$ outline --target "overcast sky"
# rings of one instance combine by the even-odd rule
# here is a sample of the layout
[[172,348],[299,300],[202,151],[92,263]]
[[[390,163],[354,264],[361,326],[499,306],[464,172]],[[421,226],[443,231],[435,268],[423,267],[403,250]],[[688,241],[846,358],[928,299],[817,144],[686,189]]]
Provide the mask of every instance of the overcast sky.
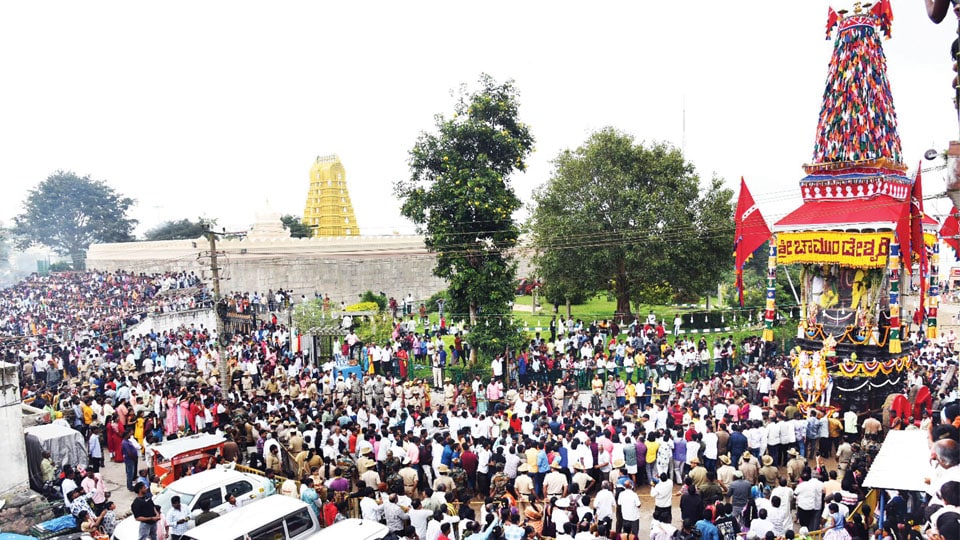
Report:
[[[537,146],[526,173],[513,181],[523,201],[551,175],[551,161],[561,149],[576,147],[594,130],[611,125],[644,140],[663,140],[683,147],[703,178],[717,174],[735,189],[742,174],[770,223],[799,204],[797,183],[811,154],[832,41],[825,41],[826,1],[636,2],[242,2],[5,2],[0,5],[0,183],[0,220],[7,224],[20,210],[27,191],[59,168],[93,176],[138,201],[133,213],[141,223],[138,233],[167,219],[209,217],[231,227],[247,227],[268,199],[278,212],[302,214],[311,164],[317,155],[338,153],[344,164],[357,218],[365,235],[412,231],[391,191],[393,182],[408,175],[407,154],[420,131],[433,128],[433,115],[452,111],[451,90],[487,71],[497,79],[515,78],[521,93],[521,118],[532,127]],[[893,39],[884,42],[905,157],[912,170],[927,148],[943,149],[957,134],[957,116],[952,104],[950,45],[957,29],[952,18],[935,27],[917,0],[893,0]],[[927,195],[943,191],[942,172],[927,174],[923,188]],[[853,3],[832,3],[837,10]]]

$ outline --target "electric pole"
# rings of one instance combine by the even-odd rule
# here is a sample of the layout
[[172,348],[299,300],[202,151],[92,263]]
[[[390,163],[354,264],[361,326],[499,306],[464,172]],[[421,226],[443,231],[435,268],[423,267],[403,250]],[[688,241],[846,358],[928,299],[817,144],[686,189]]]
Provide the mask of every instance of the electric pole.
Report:
[[221,296],[219,269],[217,256],[216,239],[217,234],[208,224],[206,234],[210,245],[211,261],[211,268],[213,287],[213,299],[217,338],[215,341],[218,358],[221,391],[225,393],[229,387],[229,376],[226,355],[222,352],[221,341],[224,334],[223,321],[219,312],[219,304]]

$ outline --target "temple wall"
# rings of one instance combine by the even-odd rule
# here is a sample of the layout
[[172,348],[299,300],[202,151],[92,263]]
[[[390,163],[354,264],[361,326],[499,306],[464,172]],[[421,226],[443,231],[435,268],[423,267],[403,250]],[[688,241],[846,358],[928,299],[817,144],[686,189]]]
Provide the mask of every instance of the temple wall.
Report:
[[213,308],[206,308],[177,312],[149,314],[143,321],[126,329],[124,338],[129,339],[135,336],[147,334],[151,332],[161,333],[177,329],[183,326],[195,325],[197,327],[212,328],[216,327],[216,316]]
[[[332,302],[354,303],[364,291],[382,292],[400,299],[411,293],[419,301],[446,287],[446,282],[432,275],[436,257],[426,250],[419,236],[388,236],[388,237],[247,239],[234,239],[217,241],[222,291],[264,292],[270,289],[292,289],[295,297],[317,293],[329,295]],[[93,245],[88,251],[86,263],[88,269],[143,272],[190,271],[200,274],[206,281],[210,279],[208,241],[202,239]],[[529,260],[524,257],[519,263],[518,276],[528,276],[532,272]]]
[[4,474],[0,476],[0,495],[13,489],[27,484],[28,480],[26,462],[26,455],[23,426],[21,418],[22,414],[18,386],[18,371],[16,365],[0,362],[0,454],[6,463],[14,465],[6,468]]

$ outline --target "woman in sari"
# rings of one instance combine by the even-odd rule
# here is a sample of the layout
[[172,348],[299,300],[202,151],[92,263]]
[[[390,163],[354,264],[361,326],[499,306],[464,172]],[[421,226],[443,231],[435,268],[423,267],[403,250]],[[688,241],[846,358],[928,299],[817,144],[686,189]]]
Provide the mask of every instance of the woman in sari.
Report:
[[188,418],[189,416],[190,402],[185,391],[181,393],[178,399],[178,428],[182,431],[186,432],[189,425]]
[[113,462],[118,463],[123,463],[123,458],[121,450],[122,438],[122,427],[118,420],[118,414],[115,412],[109,419],[106,425],[107,448],[111,454]]
[[202,414],[202,408],[197,397],[194,396],[189,399],[186,420],[186,422],[191,433],[198,433],[198,425],[197,421],[198,415]]
[[178,411],[177,400],[172,392],[167,392],[164,399],[166,407],[165,420],[164,427],[166,435],[170,435],[175,434],[178,430]]

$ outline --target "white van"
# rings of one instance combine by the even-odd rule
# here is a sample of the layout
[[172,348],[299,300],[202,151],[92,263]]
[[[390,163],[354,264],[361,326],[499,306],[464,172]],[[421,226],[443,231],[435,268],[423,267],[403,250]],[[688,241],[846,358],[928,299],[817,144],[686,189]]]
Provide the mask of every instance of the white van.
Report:
[[[270,480],[266,477],[224,468],[216,468],[178,479],[172,483],[153,499],[155,504],[161,507],[161,510],[165,515],[172,505],[170,501],[173,496],[179,496],[183,507],[189,512],[199,511],[201,500],[209,503],[211,510],[219,514],[224,513],[229,505],[226,501],[229,495],[234,495],[241,506],[251,504],[254,500],[266,497],[275,493]],[[137,540],[139,532],[139,525],[131,515],[120,522],[113,533],[113,540]]]
[[375,521],[359,519],[345,519],[321,530],[307,540],[335,540],[339,539],[360,540],[380,540],[389,534],[389,529],[384,525]]
[[291,497],[280,495],[274,495],[251,503],[187,531],[182,537],[183,540],[305,540],[320,531],[319,522],[310,510],[308,504]]

